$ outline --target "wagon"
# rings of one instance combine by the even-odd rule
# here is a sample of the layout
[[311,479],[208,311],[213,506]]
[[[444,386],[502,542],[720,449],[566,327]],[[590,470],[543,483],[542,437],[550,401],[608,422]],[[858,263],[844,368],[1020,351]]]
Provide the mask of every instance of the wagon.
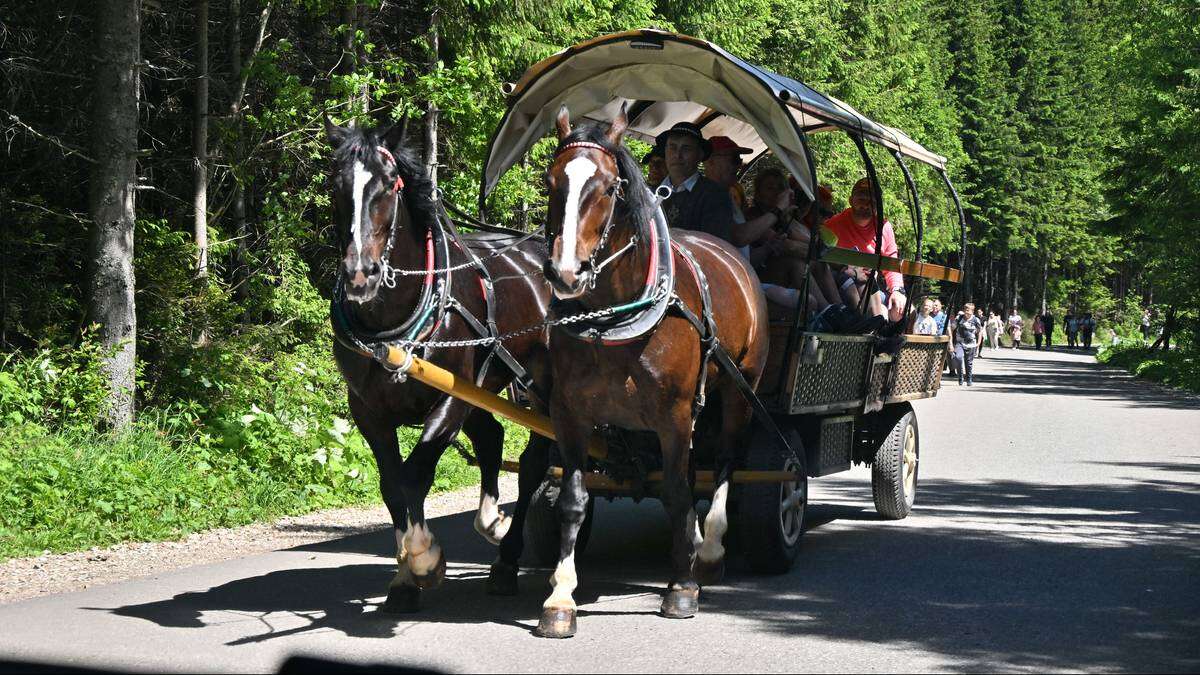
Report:
[[[554,113],[565,104],[572,116],[607,121],[627,106],[630,137],[649,142],[678,121],[696,122],[707,136],[724,135],[753,151],[751,163],[772,155],[813,198],[818,173],[809,141],[818,134],[841,132],[853,142],[874,185],[877,213],[886,213],[876,167],[867,148],[882,149],[897,165],[906,186],[916,241],[913,261],[829,247],[820,254],[823,261],[904,273],[910,302],[920,297],[928,280],[957,284],[962,270],[921,261],[924,232],[921,203],[908,163],[917,162],[937,172],[951,201],[958,227],[959,261],[965,244],[965,226],[959,199],[946,173],[946,161],[896,129],[872,121],[849,106],[798,81],[754,66],[705,41],[656,30],[636,30],[604,36],[566,49],[532,66],[516,84],[507,87],[508,110],[491,140],[482,178],[480,209],[505,172],[522,159],[551,129]],[[782,449],[768,424],[756,423],[742,469],[733,473],[732,524],[750,567],[763,572],[786,572],[798,554],[809,479],[848,470],[855,462],[871,465],[873,499],[884,518],[899,519],[908,516],[916,496],[920,448],[919,432],[911,401],[937,395],[950,336],[900,335],[885,339],[874,336],[824,333],[810,329],[814,318],[803,309],[771,321],[768,365],[756,394],[791,447]],[[593,442],[585,482],[593,497],[654,497],[658,473],[656,440],[648,433],[601,428]],[[390,345],[378,356],[432,386],[554,438],[550,420],[518,405],[519,396],[497,397]],[[527,521],[527,541],[540,561],[552,564],[559,555],[559,521],[553,508],[561,469],[551,468],[537,493]],[[695,494],[699,500],[712,495],[714,452],[704,443],[711,420],[702,415],[694,437]],[[590,512],[577,546],[583,546],[590,528]]]

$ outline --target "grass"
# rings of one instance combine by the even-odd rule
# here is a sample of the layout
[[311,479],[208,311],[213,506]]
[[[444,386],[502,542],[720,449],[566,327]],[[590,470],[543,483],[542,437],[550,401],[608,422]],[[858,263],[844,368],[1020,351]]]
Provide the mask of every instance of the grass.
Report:
[[1200,394],[1200,356],[1195,349],[1152,350],[1148,347],[1134,343],[1127,343],[1102,349],[1097,358],[1100,362],[1127,370],[1138,377],[1165,384]]
[[[85,429],[52,429],[36,424],[0,425],[0,559],[51,552],[66,552],[130,541],[172,540],[206,529],[241,525],[325,508],[379,503],[378,476],[370,453],[355,432],[347,433],[339,445],[326,438],[316,454],[307,451],[285,458],[253,452],[235,452],[204,442],[201,434],[186,434],[154,420],[142,420],[120,435]],[[451,447],[440,460],[432,491],[440,492],[477,484],[478,472]],[[527,430],[506,423],[505,457],[517,458],[528,437]],[[401,429],[401,448],[411,448],[419,436],[419,429]]]

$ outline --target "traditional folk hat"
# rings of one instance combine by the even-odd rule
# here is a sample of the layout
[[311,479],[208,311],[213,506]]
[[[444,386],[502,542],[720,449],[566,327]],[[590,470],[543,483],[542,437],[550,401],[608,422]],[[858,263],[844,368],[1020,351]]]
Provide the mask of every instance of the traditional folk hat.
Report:
[[753,149],[738,146],[731,138],[723,136],[714,136],[709,139],[712,149],[712,154],[735,154],[740,155],[753,153]]
[[706,160],[712,153],[712,145],[709,140],[704,138],[698,125],[687,121],[683,122],[678,122],[669,129],[659,134],[656,138],[656,146],[666,147],[666,139],[673,134],[680,134],[692,137],[698,140],[702,154],[701,161]]

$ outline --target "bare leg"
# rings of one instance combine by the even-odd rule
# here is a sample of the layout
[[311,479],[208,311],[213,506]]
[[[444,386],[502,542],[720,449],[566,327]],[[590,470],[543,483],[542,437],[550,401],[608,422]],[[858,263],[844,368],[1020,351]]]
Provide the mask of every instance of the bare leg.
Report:
[[379,472],[381,493],[392,520],[397,546],[398,571],[389,586],[388,596],[382,608],[389,612],[405,613],[417,611],[419,607],[419,590],[412,582],[403,543],[408,513],[402,489],[403,461],[400,452],[395,428],[377,421],[378,414],[373,414],[359,398],[351,393],[348,398],[352,418],[373,452]]
[[498,545],[508,531],[511,521],[498,507],[499,500],[498,477],[501,465],[504,433],[503,428],[489,413],[474,408],[469,415],[464,426],[464,431],[471,441],[480,466],[481,478],[481,490],[479,507],[474,524],[475,530],[492,544]]
[[669,516],[673,541],[671,555],[672,573],[660,612],[666,618],[690,618],[698,612],[699,586],[693,577],[693,563],[695,555],[695,542],[693,536],[697,528],[697,518],[693,506],[693,496],[689,480],[690,439],[691,431],[690,402],[676,406],[664,427],[657,430],[663,457],[663,479],[660,496]]
[[[574,558],[576,540],[585,515],[588,496],[583,480],[583,471],[586,465],[587,434],[590,429],[575,425],[566,426],[555,423],[555,429],[563,462],[563,480],[558,504],[562,526],[560,556],[559,562],[550,580],[553,590],[545,602],[536,632],[539,636],[555,638],[572,637],[576,632],[576,605],[572,595],[578,584]],[[555,420],[564,419],[564,412],[554,415]]]
[[550,440],[535,434],[531,434],[529,443],[523,452],[520,460],[518,496],[510,526],[500,545],[499,555],[492,565],[490,570],[487,589],[489,593],[497,595],[516,595],[518,591],[517,581],[519,569],[518,561],[523,550],[523,529],[531,497],[544,478],[549,464],[549,451],[552,444]]
[[426,424],[421,437],[404,463],[405,477],[403,484],[404,495],[409,508],[408,523],[403,542],[414,585],[422,588],[432,588],[441,584],[445,573],[445,559],[441,548],[426,523],[423,510],[424,501],[433,482],[437,462],[461,428],[471,409],[469,405],[452,397],[447,397],[434,407],[433,411],[426,419]]
[[728,528],[727,503],[730,485],[729,478],[738,459],[735,455],[739,448],[743,448],[744,432],[751,420],[752,410],[735,385],[728,381],[721,388],[722,422],[720,444],[721,452],[718,458],[715,488],[709,511],[705,519],[703,540],[698,549],[693,569],[694,578],[700,586],[712,585],[720,581],[724,573],[724,549],[722,541]]

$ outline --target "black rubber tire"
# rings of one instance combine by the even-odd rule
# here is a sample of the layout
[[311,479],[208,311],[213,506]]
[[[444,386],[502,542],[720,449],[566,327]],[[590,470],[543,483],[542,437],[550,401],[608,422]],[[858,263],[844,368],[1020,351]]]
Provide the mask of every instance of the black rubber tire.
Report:
[[[783,574],[791,569],[799,552],[803,531],[803,522],[807,497],[807,477],[804,465],[805,453],[799,433],[788,425],[780,425],[796,456],[779,447],[774,435],[766,429],[759,427],[754,432],[746,459],[746,469],[753,471],[799,470],[800,480],[795,483],[748,483],[739,485],[737,491],[736,537],[750,570],[764,574]],[[803,500],[796,510],[785,514],[782,506],[784,498],[797,489],[802,490]]]
[[[915,502],[919,465],[919,434],[915,413],[909,404],[905,403],[885,413],[879,444],[872,465],[872,493],[877,512],[886,519],[897,520],[905,518],[909,515]],[[904,460],[905,448],[911,430],[912,451],[917,458],[912,467],[911,487],[906,487],[906,466]]]
[[[561,479],[547,477],[535,491],[531,499],[525,522],[525,538],[526,548],[532,555],[537,565],[552,567],[558,564],[559,560],[561,539],[561,523],[557,507],[557,501],[561,487]],[[586,508],[585,517],[576,540],[575,555],[577,560],[585,551],[590,537],[593,519],[594,498],[589,498]]]

